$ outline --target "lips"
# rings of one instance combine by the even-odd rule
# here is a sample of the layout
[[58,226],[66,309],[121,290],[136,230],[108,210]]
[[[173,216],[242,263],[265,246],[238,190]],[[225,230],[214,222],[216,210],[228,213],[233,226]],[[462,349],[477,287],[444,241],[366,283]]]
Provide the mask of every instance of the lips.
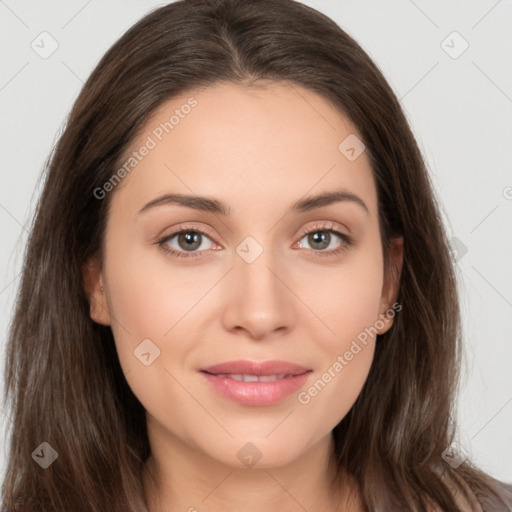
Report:
[[312,370],[304,366],[282,361],[270,361],[262,363],[238,360],[203,368],[199,370],[214,391],[232,401],[245,405],[266,406],[274,404],[282,400],[303,386]]
[[207,367],[201,369],[201,371],[215,375],[240,375],[267,376],[277,375],[292,376],[301,374],[311,370],[310,368],[284,361],[278,361],[256,362],[244,360],[237,360],[223,363]]

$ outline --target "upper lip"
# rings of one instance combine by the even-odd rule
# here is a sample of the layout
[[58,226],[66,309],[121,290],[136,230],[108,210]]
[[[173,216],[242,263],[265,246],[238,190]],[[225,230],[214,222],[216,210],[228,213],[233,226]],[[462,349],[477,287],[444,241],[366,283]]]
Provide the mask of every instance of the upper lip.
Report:
[[237,360],[235,361],[230,361],[207,367],[201,368],[200,371],[206,372],[212,374],[240,374],[261,376],[276,375],[282,374],[287,375],[298,375],[311,370],[311,369],[300,365],[284,361],[275,360],[262,362],[258,362],[246,360]]

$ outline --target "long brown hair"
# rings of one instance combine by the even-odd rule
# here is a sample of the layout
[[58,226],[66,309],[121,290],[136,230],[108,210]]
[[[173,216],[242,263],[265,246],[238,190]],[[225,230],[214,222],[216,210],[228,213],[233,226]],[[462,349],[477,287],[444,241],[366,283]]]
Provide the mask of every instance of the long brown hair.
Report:
[[[512,488],[490,477],[467,460],[454,470],[441,456],[455,436],[455,406],[461,360],[461,339],[458,300],[452,258],[424,161],[397,99],[378,68],[356,42],[327,16],[292,0],[182,0],[154,10],[129,29],[102,58],[84,86],[71,111],[63,133],[47,163],[44,189],[36,210],[25,255],[21,284],[7,344],[4,400],[12,420],[6,476],[2,488],[3,506],[10,510],[61,512],[145,511],[141,471],[150,452],[144,410],[126,382],[118,360],[111,329],[92,322],[80,272],[88,257],[101,253],[109,204],[114,191],[99,201],[94,192],[113,176],[130,144],[153,112],[164,102],[181,93],[228,81],[252,86],[260,80],[283,81],[305,87],[329,101],[355,124],[364,140],[378,190],[382,242],[385,256],[391,236],[404,237],[404,258],[398,300],[402,307],[391,330],[377,339],[374,361],[363,389],[352,409],[334,429],[336,474],[346,471],[356,479],[367,510],[383,512],[402,510],[423,511],[434,504],[449,512],[461,510],[454,499],[454,490],[470,487],[485,511],[511,510]],[[45,441],[58,453],[58,460],[44,471],[30,456]]]

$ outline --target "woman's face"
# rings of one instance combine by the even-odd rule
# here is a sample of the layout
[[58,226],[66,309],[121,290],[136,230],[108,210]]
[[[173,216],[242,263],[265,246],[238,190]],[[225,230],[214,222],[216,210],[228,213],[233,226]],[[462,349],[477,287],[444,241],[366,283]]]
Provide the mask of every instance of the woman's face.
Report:
[[[375,333],[390,329],[397,286],[384,272],[375,186],[367,155],[355,127],[323,98],[300,87],[273,83],[262,89],[222,84],[172,99],[158,109],[129,149],[133,159],[112,181],[97,196],[112,194],[102,267],[87,266],[86,281],[91,300],[91,316],[96,322],[111,325],[122,369],[133,392],[147,411],[148,429],[152,444],[186,447],[228,465],[270,467],[291,462],[326,439],[355,402],[368,374],[374,353]],[[248,365],[213,369],[215,365],[244,360]],[[392,259],[400,267],[401,249],[398,245]],[[280,360],[284,366],[254,364]],[[312,199],[325,194],[335,194],[323,200]]]

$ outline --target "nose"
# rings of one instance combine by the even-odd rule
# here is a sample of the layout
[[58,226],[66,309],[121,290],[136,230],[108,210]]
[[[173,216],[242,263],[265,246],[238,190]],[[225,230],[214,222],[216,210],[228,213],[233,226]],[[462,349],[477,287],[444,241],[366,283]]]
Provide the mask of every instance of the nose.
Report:
[[296,309],[298,301],[293,291],[293,283],[289,283],[292,273],[283,269],[283,265],[278,263],[270,249],[266,249],[253,261],[247,260],[235,253],[234,267],[230,274],[224,305],[223,316],[224,327],[231,332],[243,332],[249,337],[256,340],[262,340],[285,334],[292,329],[297,317]]

